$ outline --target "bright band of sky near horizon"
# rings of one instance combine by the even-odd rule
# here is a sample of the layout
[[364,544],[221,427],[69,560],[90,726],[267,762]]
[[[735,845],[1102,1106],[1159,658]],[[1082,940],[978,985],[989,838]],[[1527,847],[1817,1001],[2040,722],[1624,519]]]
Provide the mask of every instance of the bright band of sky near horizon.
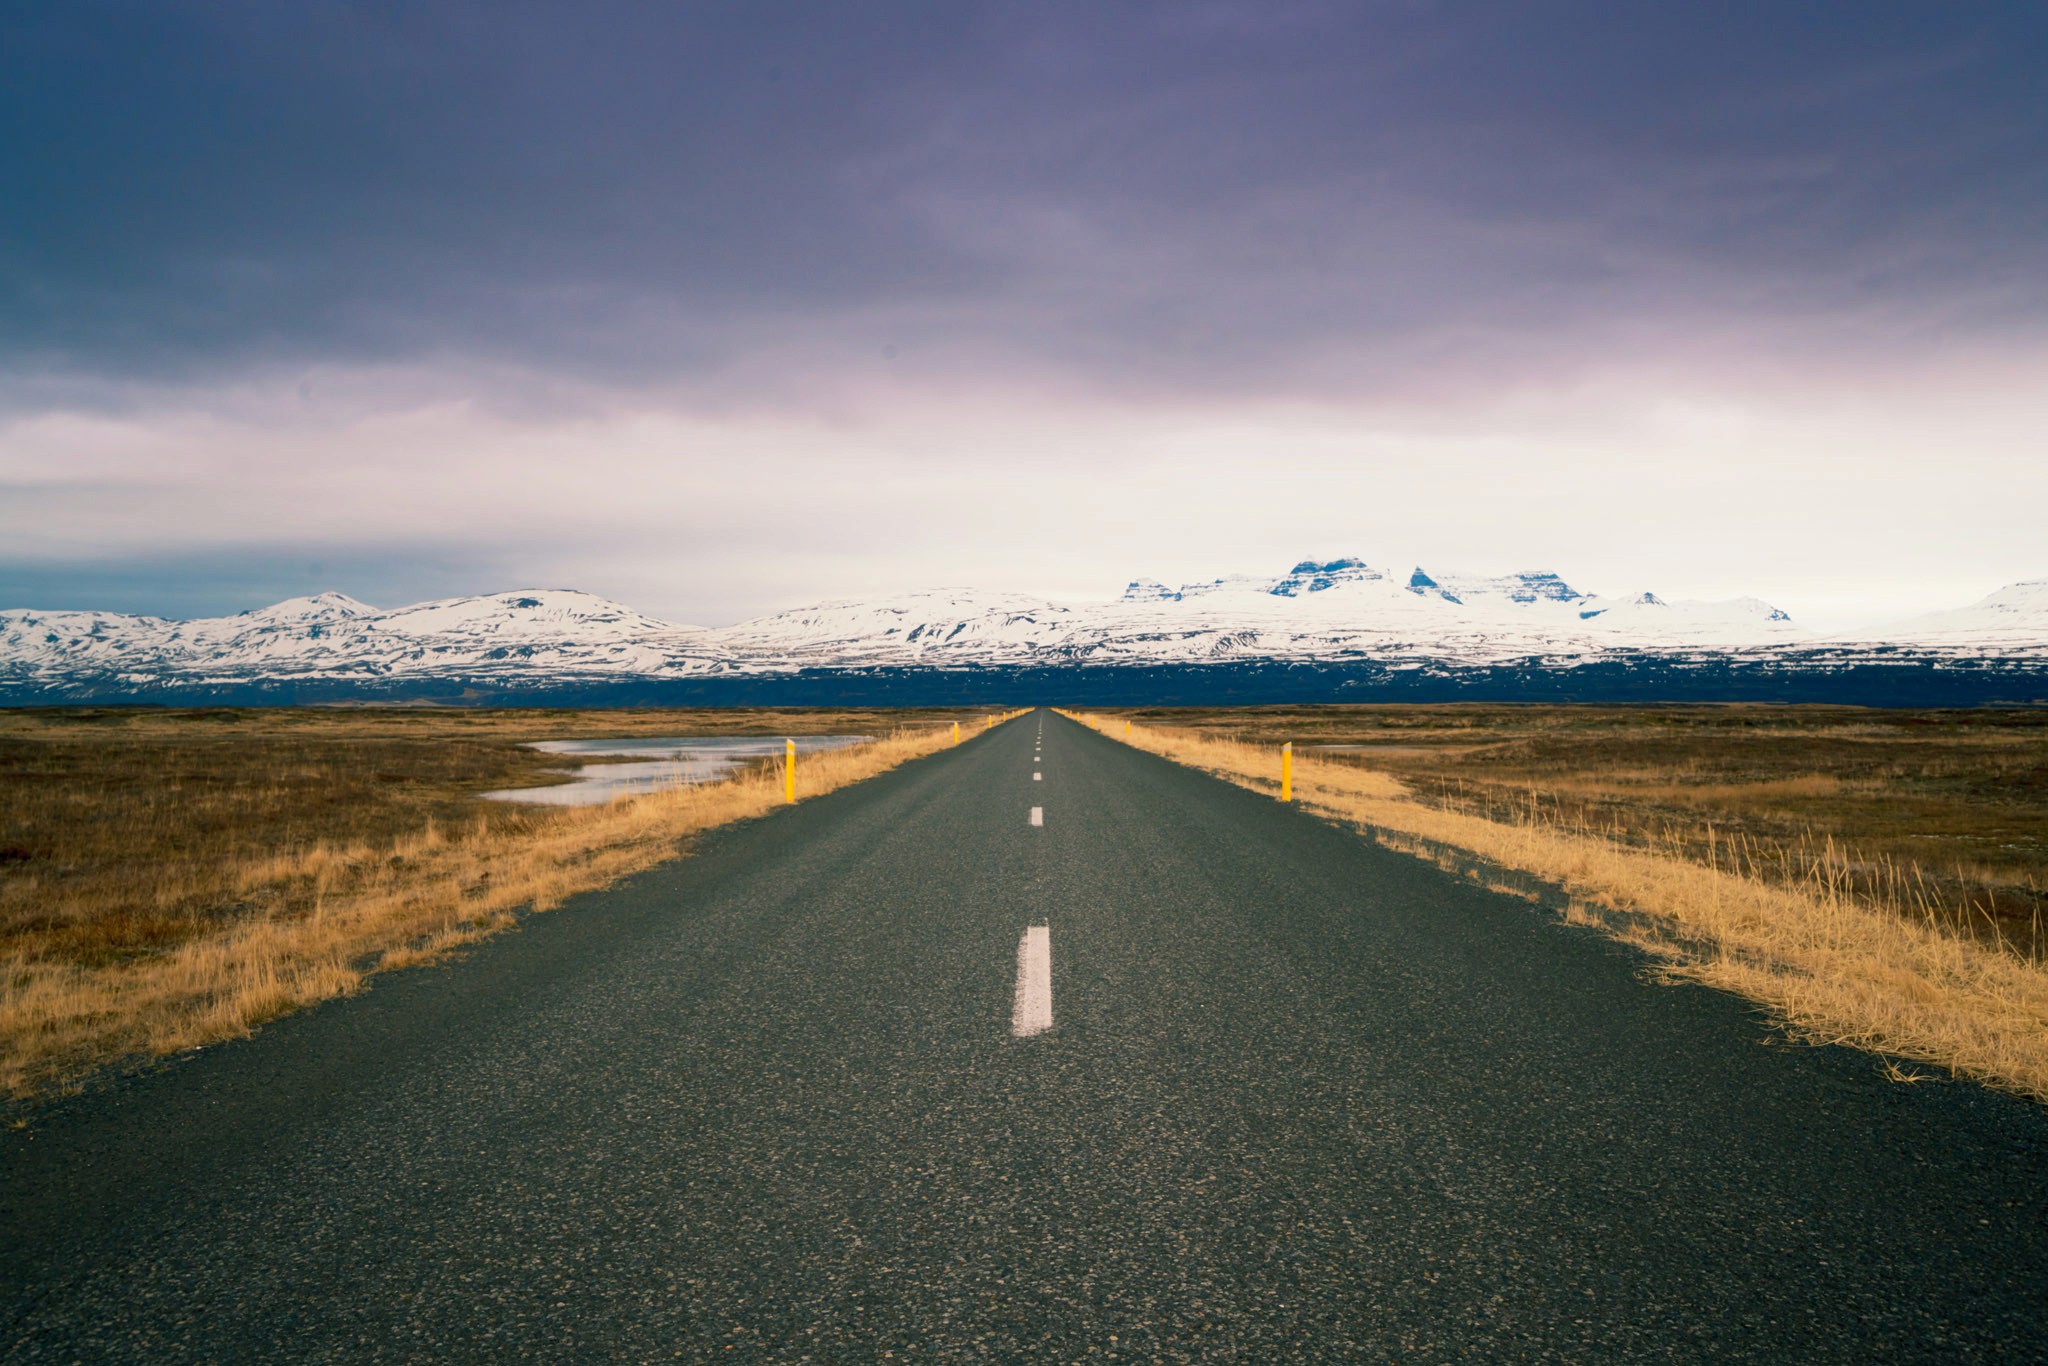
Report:
[[381,604],[540,585],[583,588],[676,620],[713,625],[809,601],[952,584],[1101,599],[1140,575],[1175,583],[1353,553],[1394,571],[1555,570],[1586,590],[1770,599],[1817,628],[1911,615],[2048,572],[2048,211],[2048,11],[2032,5],[1645,6],[1391,3],[1130,6],[61,5],[12,18],[0,65],[0,605],[213,614],[329,587]]

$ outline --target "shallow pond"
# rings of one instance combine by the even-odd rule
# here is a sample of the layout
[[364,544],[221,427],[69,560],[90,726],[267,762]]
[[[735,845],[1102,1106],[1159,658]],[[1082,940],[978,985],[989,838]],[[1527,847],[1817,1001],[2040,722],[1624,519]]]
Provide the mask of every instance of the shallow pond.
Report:
[[[632,758],[638,762],[595,764],[577,770],[574,781],[562,785],[492,791],[481,794],[485,799],[549,805],[592,805],[663,788],[717,781],[751,761],[784,754],[784,737],[637,737],[618,739],[542,741],[527,746],[540,752],[572,756]],[[867,742],[867,736],[793,736],[799,755]]]

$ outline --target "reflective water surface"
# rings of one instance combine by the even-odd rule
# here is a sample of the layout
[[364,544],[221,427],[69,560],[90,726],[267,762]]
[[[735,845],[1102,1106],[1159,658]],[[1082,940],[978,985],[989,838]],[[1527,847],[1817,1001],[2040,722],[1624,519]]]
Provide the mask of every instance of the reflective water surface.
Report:
[[[641,792],[720,780],[750,760],[783,755],[784,737],[648,737],[533,742],[529,747],[546,753],[574,756],[630,757],[640,762],[598,764],[579,769],[573,782],[555,786],[500,790],[480,794],[487,799],[549,805],[598,804]],[[871,736],[794,736],[799,755],[864,743]]]

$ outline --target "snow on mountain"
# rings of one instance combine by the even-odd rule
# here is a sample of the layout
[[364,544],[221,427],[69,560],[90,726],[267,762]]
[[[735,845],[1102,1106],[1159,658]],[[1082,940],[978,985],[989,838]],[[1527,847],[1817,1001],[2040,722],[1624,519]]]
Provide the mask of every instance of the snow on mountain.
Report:
[[708,633],[720,646],[741,657],[808,665],[859,663],[979,664],[1032,655],[1054,646],[1070,628],[1071,610],[1026,595],[940,589],[875,600],[830,602],[779,613]]
[[1751,598],[1725,604],[1665,603],[1650,594],[1620,600],[1581,595],[1553,573],[1530,573],[1491,578],[1389,572],[1352,557],[1322,562],[1302,561],[1280,576],[1233,575],[1170,588],[1156,579],[1134,579],[1116,601],[1092,604],[1056,604],[1013,594],[946,589],[878,600],[825,603],[710,632],[711,638],[743,659],[766,656],[798,666],[882,666],[1183,663],[1252,658],[1333,659],[1415,654],[1477,663],[1552,653],[1595,653],[1617,649],[1763,644],[1800,638],[1787,615]]
[[111,677],[133,686],[231,682],[499,676],[538,668],[563,677],[636,676],[714,671],[730,662],[699,629],[662,622],[592,595],[563,590],[537,590],[432,602],[384,612],[337,593],[299,598],[228,617],[181,621],[93,612],[44,612],[18,609],[0,612],[0,681],[49,685],[80,677]]
[[1547,601],[1573,601],[1583,597],[1555,573],[1544,571],[1519,573],[1495,577],[1482,577],[1454,574],[1431,577],[1418,567],[1414,572],[1411,586],[1435,588],[1458,601],[1472,603],[1489,600],[1528,603]]
[[1722,602],[1668,602],[1649,592],[1611,597],[1583,593],[1548,571],[1489,577],[1413,570],[1397,573],[1349,558],[1299,563],[1276,577],[1236,575],[1179,586],[1137,578],[1112,602],[1061,604],[1013,593],[945,589],[815,604],[712,630],[662,621],[605,599],[569,590],[536,590],[447,599],[384,611],[335,592],[294,599],[229,617],[183,621],[84,611],[0,610],[0,686],[29,691],[97,683],[142,690],[244,683],[363,683],[434,679],[507,684],[769,675],[800,669],[1192,664],[1237,661],[1408,661],[1477,666],[1536,659],[1555,665],[1621,655],[1699,656],[1807,651],[1841,659],[1885,645],[1941,654],[2048,655],[2048,580],[2013,585],[1975,604],[1851,641],[1816,641],[1779,610],[1754,597]]
[[434,601],[385,612],[363,626],[368,630],[411,637],[533,641],[577,639],[588,642],[621,641],[699,633],[702,628],[684,627],[651,618],[611,601],[590,594],[568,590],[531,590],[478,597],[461,597]]
[[1623,600],[1588,596],[1569,600],[1569,606],[1589,629],[1598,632],[1612,632],[1623,638],[1659,639],[1674,644],[1737,646],[1793,642],[1808,638],[1784,611],[1754,597],[1715,602],[1684,601],[1668,603],[1647,592]]
[[227,620],[285,627],[301,624],[326,624],[375,615],[378,610],[340,592],[324,592],[313,596],[292,598],[267,607],[244,612]]
[[2048,650],[2048,578],[2008,585],[1967,606],[1926,614],[1855,636],[1856,640],[1971,651]]
[[133,667],[147,668],[157,661],[167,640],[185,623],[159,618],[92,611],[41,612],[19,609],[0,611],[0,676],[28,680],[62,682],[67,676],[124,675]]

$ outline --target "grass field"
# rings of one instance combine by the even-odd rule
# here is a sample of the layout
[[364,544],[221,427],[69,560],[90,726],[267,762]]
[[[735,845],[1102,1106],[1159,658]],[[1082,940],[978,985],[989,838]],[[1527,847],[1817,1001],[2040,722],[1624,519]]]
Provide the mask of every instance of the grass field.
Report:
[[[1641,910],[1670,932],[1621,927],[1699,976],[1764,1001],[1810,1033],[1935,1061],[2048,1099],[2048,712],[1889,712],[1819,708],[1389,706],[1122,711],[1096,718],[1113,735],[1133,719],[1138,743],[1255,786],[1276,786],[1278,744],[1297,744],[1305,803],[1431,850],[1457,848],[1571,887],[1583,911]],[[429,957],[569,895],[673,856],[696,831],[774,808],[781,785],[765,766],[726,783],[593,808],[528,808],[476,800],[482,790],[559,782],[571,760],[522,748],[530,740],[644,735],[874,734],[884,743],[805,759],[804,793],[827,790],[948,744],[953,719],[978,727],[981,713],[850,711],[73,710],[0,711],[0,1089],[24,1095],[125,1055],[160,1053],[236,1034],[285,1009],[358,989],[368,971]]]
[[673,710],[579,712],[271,709],[169,710],[0,710],[0,1091],[23,1095],[127,1054],[154,1054],[234,1035],[283,1010],[358,988],[366,971],[416,960],[505,924],[520,907],[545,905],[673,855],[693,832],[772,809],[781,799],[780,778],[765,764],[728,782],[593,808],[548,808],[479,801],[481,791],[560,782],[573,760],[522,748],[528,740],[646,735],[872,734],[880,743],[808,757],[799,764],[801,794],[813,795],[948,744],[955,718],[980,727],[980,712]]
[[[2048,954],[2048,710],[1887,711],[1810,707],[1514,707],[1474,706],[1118,710],[1113,716],[1256,744],[1295,743],[1300,753],[1393,774],[1418,801],[1450,810],[1600,833],[1610,839],[1795,886],[1831,877],[1869,904],[1893,907],[2044,960]],[[1321,745],[1358,745],[1354,751],[1317,750]]]
[[[1528,891],[1498,870],[1527,874],[1567,892],[1566,917],[1630,940],[1662,960],[1668,974],[1729,989],[1767,1006],[1799,1035],[1931,1063],[2048,1101],[2048,960],[2042,938],[2044,799],[2048,797],[2048,714],[2029,712],[1880,713],[1810,708],[1657,708],[1354,707],[1110,712],[1081,718],[1134,745],[1277,796],[1280,743],[1296,744],[1294,798],[1308,811],[1359,825],[1382,842],[1508,891]],[[1887,1062],[1901,1081],[1917,1075]]]

